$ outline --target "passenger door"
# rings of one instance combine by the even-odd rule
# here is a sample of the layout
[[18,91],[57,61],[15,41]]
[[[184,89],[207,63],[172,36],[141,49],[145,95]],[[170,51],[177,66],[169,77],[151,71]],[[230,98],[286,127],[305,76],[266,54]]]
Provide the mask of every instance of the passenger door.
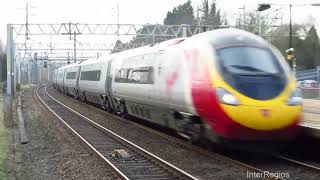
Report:
[[79,66],[77,74],[76,87],[76,89],[80,90],[79,89],[79,84],[81,73],[81,66]]
[[111,59],[107,64],[106,82],[105,83],[105,93],[106,93],[109,100],[110,105],[114,110],[115,106],[114,103],[112,99],[112,75],[111,68],[113,59]]
[[167,53],[163,52],[159,52],[157,55],[156,62],[156,73],[157,79],[155,82],[155,101],[161,104],[169,104],[167,93],[166,85],[167,83],[166,81],[168,73],[168,68],[170,68],[170,58]]

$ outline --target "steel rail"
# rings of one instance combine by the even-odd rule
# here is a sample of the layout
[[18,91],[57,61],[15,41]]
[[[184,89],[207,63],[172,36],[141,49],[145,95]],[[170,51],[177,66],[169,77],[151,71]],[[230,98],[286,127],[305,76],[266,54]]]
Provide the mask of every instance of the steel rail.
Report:
[[41,87],[38,87],[36,91],[35,90],[35,95],[47,109],[57,117],[68,129],[69,130],[78,138],[94,152],[99,157],[104,161],[117,173],[120,178],[127,180],[129,180],[129,178],[127,177],[117,168],[106,158],[96,149],[86,140],[70,126],[55,112],[48,106],[40,96],[38,93],[38,92]]
[[291,158],[289,158],[281,155],[279,156],[275,156],[278,158],[288,161],[293,163],[298,164],[305,167],[318,171],[320,171],[320,167],[319,167],[312,165],[296,160],[295,160]]
[[[53,97],[47,92],[47,87],[45,87],[45,92],[48,97],[53,100],[59,104],[67,110],[86,121],[87,122],[91,125],[105,133],[133,147],[147,155],[147,156],[152,158],[163,165],[167,166],[171,169],[173,173],[181,175],[183,179],[190,179],[194,180],[197,179],[188,173],[167,162],[160,158],[145,150],[120,136],[106,128],[95,122],[81,114],[70,108]],[[130,179],[126,176],[107,159],[96,149],[92,146],[89,142],[85,141],[87,145],[95,151],[101,157],[109,162],[112,168],[115,168],[117,173],[121,173],[120,175],[125,179]],[[61,117],[51,110],[55,115],[69,127],[72,129],[67,123],[63,121]],[[79,136],[80,136],[74,129],[73,131]],[[83,137],[81,139],[85,140]],[[48,107],[49,108],[47,104],[46,107]]]

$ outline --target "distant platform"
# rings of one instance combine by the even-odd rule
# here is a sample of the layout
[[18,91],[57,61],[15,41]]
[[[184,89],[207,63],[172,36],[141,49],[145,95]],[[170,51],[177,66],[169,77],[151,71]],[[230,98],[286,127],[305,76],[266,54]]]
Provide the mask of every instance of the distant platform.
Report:
[[300,124],[304,129],[307,134],[315,137],[320,138],[320,100],[310,99],[304,99],[304,116],[303,120]]

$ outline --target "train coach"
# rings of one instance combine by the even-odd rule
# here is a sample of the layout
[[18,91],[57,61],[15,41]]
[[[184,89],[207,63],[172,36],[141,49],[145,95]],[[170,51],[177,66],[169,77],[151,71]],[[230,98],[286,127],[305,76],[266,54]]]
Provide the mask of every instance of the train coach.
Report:
[[[96,60],[88,60],[76,65],[70,65],[58,69],[55,84],[56,88],[72,95],[82,100],[97,104],[109,111],[124,115],[131,115],[175,130],[180,134],[191,139],[205,138],[214,142],[233,141],[285,141],[293,139],[298,131],[298,124],[302,116],[302,99],[296,85],[296,81],[289,67],[280,52],[262,38],[247,32],[235,29],[222,29],[203,33],[187,38],[174,39],[157,44],[109,55]],[[73,83],[68,83],[68,75],[72,72]]]
[[64,78],[65,74],[65,70],[66,68],[65,66],[60,68],[59,68],[56,70],[54,72],[53,84],[55,88],[59,91],[63,91],[63,87],[64,87],[63,81],[65,77]]

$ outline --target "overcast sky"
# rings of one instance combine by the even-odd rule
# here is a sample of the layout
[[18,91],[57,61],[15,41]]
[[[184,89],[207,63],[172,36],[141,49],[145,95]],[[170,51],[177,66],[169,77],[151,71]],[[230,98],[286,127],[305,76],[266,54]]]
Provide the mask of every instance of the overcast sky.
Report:
[[[29,2],[31,6],[29,10],[29,23],[63,23],[67,22],[82,23],[117,23],[116,13],[117,14],[116,8],[117,0],[32,0],[28,1],[24,0],[7,0],[9,1],[2,1],[0,13],[0,38],[4,44],[6,41],[6,24],[11,23],[25,23],[25,11],[26,3]],[[162,23],[165,16],[168,10],[172,10],[172,8],[187,1],[188,0],[118,0],[120,5],[120,23],[140,24],[149,23]],[[304,4],[320,2],[320,0],[244,0],[216,0],[217,3],[222,12],[226,13],[229,19],[238,15],[244,10],[238,9],[246,5],[246,12],[255,10],[257,8],[257,4],[265,2],[283,4]],[[311,16],[316,19],[315,23],[319,33],[320,25],[320,7],[302,6],[304,7],[293,7],[292,11],[294,22],[302,22],[306,20]],[[196,8],[200,6],[202,0],[192,0],[193,7]],[[288,8],[284,7],[281,11],[285,14],[284,21],[288,21]],[[263,13],[268,13],[267,11]]]

